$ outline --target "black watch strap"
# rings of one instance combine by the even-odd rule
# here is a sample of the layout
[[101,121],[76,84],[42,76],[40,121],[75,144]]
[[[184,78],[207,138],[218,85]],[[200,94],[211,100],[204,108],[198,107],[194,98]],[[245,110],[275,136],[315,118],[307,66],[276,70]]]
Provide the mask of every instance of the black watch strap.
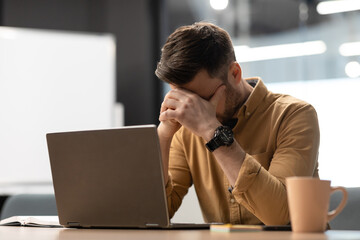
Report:
[[221,146],[219,142],[216,141],[216,138],[211,139],[207,144],[206,142],[206,145],[207,149],[211,152],[212,152],[216,149]]
[[206,142],[206,146],[209,151],[212,152],[221,146],[230,146],[233,142],[234,141],[233,137],[233,133],[231,128],[227,126],[219,126],[215,131],[214,136],[207,144]]

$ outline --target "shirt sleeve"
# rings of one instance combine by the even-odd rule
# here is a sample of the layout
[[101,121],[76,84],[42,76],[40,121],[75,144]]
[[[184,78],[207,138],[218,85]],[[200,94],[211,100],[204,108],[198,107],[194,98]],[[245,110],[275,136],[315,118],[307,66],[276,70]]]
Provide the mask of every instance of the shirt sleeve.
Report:
[[187,161],[185,155],[181,141],[181,128],[174,136],[171,144],[169,160],[169,178],[166,187],[167,202],[168,206],[169,216],[171,219],[180,206],[184,197],[187,193],[192,184],[192,179]]
[[290,223],[289,216],[285,178],[291,176],[313,176],[317,177],[317,159],[320,135],[316,111],[311,105],[307,104],[284,116],[281,124],[278,130],[276,148],[271,160],[268,171],[255,159],[257,157],[246,154],[232,193],[237,201],[250,211],[266,225],[282,225]]

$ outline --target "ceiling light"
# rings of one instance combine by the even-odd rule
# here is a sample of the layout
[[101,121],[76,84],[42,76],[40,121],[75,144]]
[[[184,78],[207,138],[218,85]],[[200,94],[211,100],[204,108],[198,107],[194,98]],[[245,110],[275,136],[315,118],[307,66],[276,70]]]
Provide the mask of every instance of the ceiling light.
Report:
[[347,12],[351,11],[360,10],[360,1],[358,0],[334,0],[332,1],[328,1],[320,2],[317,6],[317,12],[322,15],[337,13],[343,12]]
[[347,63],[345,67],[345,72],[348,77],[352,78],[356,78],[360,76],[360,66],[359,62],[355,61],[353,61],[348,63]]
[[210,4],[213,9],[216,10],[224,10],[228,5],[228,0],[210,0]]
[[355,56],[360,55],[360,42],[348,42],[350,43],[345,43],[340,45],[339,50],[340,54],[343,56]]
[[308,42],[296,43],[277,45],[252,48],[245,46],[235,46],[234,49],[236,57],[238,62],[248,62],[265,60],[295,57],[312,55],[321,54],[326,51],[326,44],[322,41],[310,41]]

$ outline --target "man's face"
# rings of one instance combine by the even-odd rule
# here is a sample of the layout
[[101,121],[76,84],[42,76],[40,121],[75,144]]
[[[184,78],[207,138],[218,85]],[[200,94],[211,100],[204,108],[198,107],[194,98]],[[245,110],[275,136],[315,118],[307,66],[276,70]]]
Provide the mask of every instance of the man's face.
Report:
[[[232,80],[230,78],[226,83],[219,78],[211,78],[206,70],[202,70],[197,73],[192,81],[188,83],[181,86],[182,88],[197,94],[202,98],[208,101],[211,99],[216,91],[220,86],[225,85],[226,89],[217,106],[216,111],[216,115],[218,119],[222,123],[234,117],[238,109],[240,98],[239,94],[233,86],[228,82]],[[175,85],[170,87],[175,88]]]

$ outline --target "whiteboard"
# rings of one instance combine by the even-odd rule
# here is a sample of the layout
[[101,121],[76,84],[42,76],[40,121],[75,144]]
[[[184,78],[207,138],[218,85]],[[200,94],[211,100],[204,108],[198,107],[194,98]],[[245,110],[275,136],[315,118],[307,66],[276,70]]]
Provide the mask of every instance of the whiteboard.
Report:
[[51,132],[77,130],[107,128],[114,126],[115,82],[115,40],[113,36],[108,34],[91,34],[71,32],[0,27],[0,184],[9,183],[51,182],[51,174],[46,142],[46,133]]

